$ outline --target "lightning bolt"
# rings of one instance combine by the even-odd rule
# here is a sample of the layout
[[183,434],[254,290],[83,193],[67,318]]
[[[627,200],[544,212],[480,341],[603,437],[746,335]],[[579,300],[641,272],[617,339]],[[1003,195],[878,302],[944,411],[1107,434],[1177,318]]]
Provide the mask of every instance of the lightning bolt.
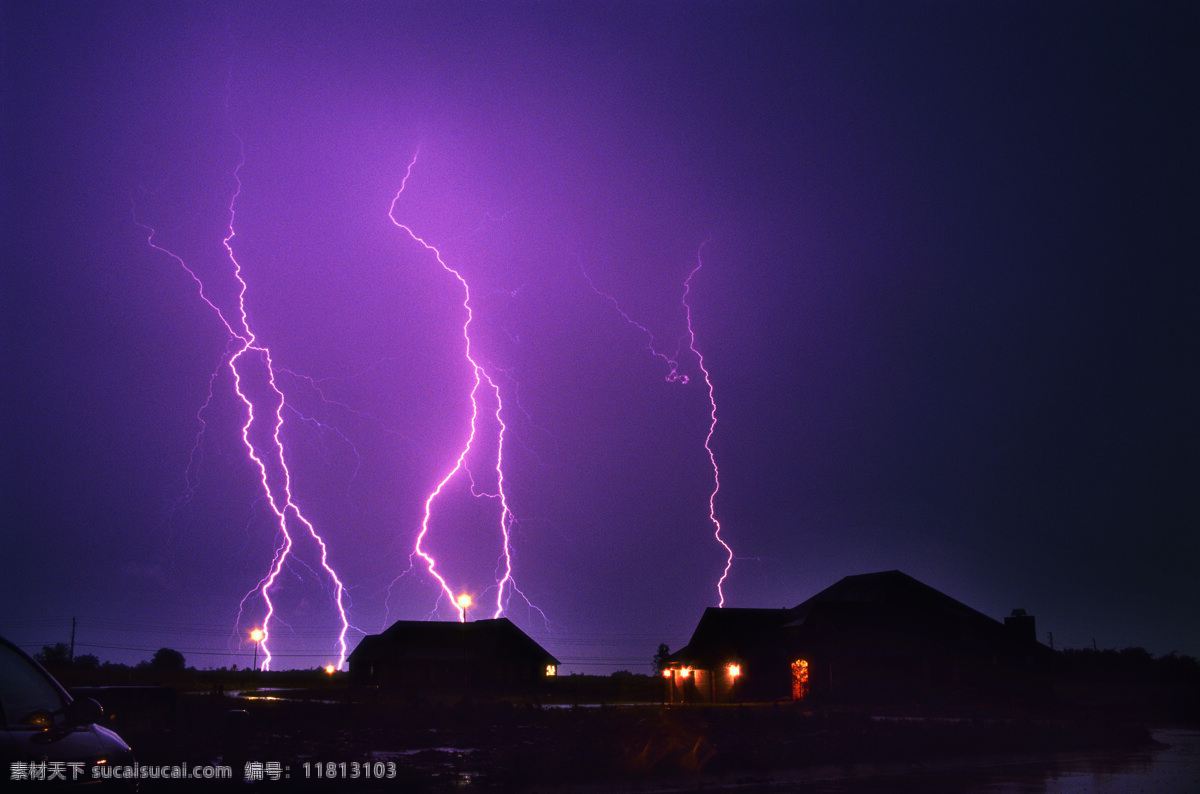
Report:
[[[697,347],[691,307],[688,301],[692,279],[703,266],[702,252],[710,240],[704,240],[697,251],[695,265],[684,280],[681,301],[685,311],[686,329],[684,336],[688,341],[688,348],[696,358],[706,385],[710,409],[708,430],[703,444],[713,472],[713,488],[708,498],[709,518],[713,526],[713,537],[726,555],[724,567],[716,585],[719,608],[725,605],[724,585],[729,575],[734,558],[733,550],[723,538],[721,525],[716,516],[715,503],[720,488],[719,469],[711,443],[717,426],[717,409],[713,384],[710,374],[705,365],[703,356]],[[664,377],[667,382],[685,385],[690,382],[688,375],[679,371],[678,347],[673,355],[662,352],[652,331],[623,310],[615,297],[599,289],[580,262],[581,272],[591,289],[610,303],[621,317],[629,324],[641,331],[647,338],[647,350],[667,365],[669,373]]]
[[[503,402],[498,382],[474,356],[471,329],[474,317],[469,284],[459,271],[447,264],[438,248],[426,241],[395,216],[396,208],[418,158],[419,150],[409,163],[388,211],[390,221],[430,254],[441,268],[456,280],[462,290],[465,319],[461,328],[466,363],[473,376],[473,385],[470,392],[471,409],[467,437],[453,464],[439,480],[425,499],[422,520],[410,558],[410,571],[415,558],[419,558],[440,588],[439,602],[444,595],[456,608],[460,622],[466,621],[466,606],[458,601],[451,587],[438,569],[437,561],[427,548],[426,541],[431,531],[435,504],[458,475],[463,474],[468,478],[471,496],[496,500],[499,505],[499,532],[501,540],[501,551],[497,560],[494,586],[496,595],[493,617],[501,617],[514,591],[529,602],[514,583],[511,533],[515,519],[509,504],[504,475],[504,449],[508,429],[503,418]],[[478,484],[467,462],[480,430],[481,401],[485,398],[494,408],[491,413],[495,428],[496,454],[493,465],[495,489],[485,489]]]
[[[258,470],[261,488],[278,526],[278,539],[268,571],[240,601],[238,611],[238,626],[248,600],[259,593],[266,607],[262,622],[262,637],[259,643],[263,651],[262,669],[269,670],[272,657],[269,647],[270,627],[276,608],[271,592],[282,569],[293,550],[294,539],[288,522],[298,522],[318,546],[320,565],[334,587],[333,599],[341,622],[337,643],[338,654],[337,669],[343,669],[347,653],[346,634],[350,626],[345,609],[345,587],[329,563],[327,544],[293,499],[291,473],[287,464],[281,434],[286,400],[276,381],[276,369],[269,349],[258,342],[251,328],[246,305],[248,286],[233,248],[237,203],[243,188],[240,172],[245,163],[244,144],[235,133],[239,148],[239,160],[232,173],[235,185],[229,201],[227,234],[222,241],[237,284],[236,312],[227,313],[210,297],[200,276],[182,257],[156,242],[157,230],[137,218],[135,205],[134,223],[146,231],[148,245],[174,260],[196,284],[199,297],[214,312],[229,334],[231,352],[218,364],[218,369],[227,368],[232,376],[234,392],[245,408],[245,420],[241,428],[241,438],[248,456]],[[211,396],[215,374],[210,380],[209,401]],[[201,435],[206,428],[201,418]]]
[[719,600],[718,607],[723,607],[725,602],[723,588],[731,569],[734,557],[733,550],[721,536],[722,527],[716,516],[715,503],[720,487],[719,470],[711,442],[716,430],[717,420],[717,408],[711,376],[705,365],[703,356],[696,346],[696,336],[692,321],[692,311],[688,299],[691,289],[692,279],[703,266],[703,250],[710,240],[705,240],[699,247],[696,256],[696,264],[685,279],[682,300],[685,311],[689,348],[696,357],[706,385],[710,407],[710,422],[704,445],[709,458],[713,474],[713,489],[708,497],[709,517],[714,529],[714,538],[723,549],[726,555],[725,565],[716,586]]

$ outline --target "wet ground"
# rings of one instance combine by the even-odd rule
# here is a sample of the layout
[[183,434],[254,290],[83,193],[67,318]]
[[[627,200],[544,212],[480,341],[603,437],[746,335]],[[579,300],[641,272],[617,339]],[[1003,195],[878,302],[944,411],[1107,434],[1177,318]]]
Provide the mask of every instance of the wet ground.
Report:
[[[1152,759],[1178,758],[1178,770],[1197,760],[1196,743],[1180,755],[1151,743],[1146,729],[1092,719],[1081,721],[1006,719],[876,719],[862,713],[812,714],[791,706],[546,708],[499,703],[438,706],[370,702],[298,702],[195,695],[182,697],[170,720],[115,726],[133,747],[141,764],[228,764],[240,782],[223,785],[243,790],[398,791],[642,792],[696,790],[855,792],[859,791],[1076,792],[1074,775],[1095,759],[1133,758],[1135,775],[1172,766]],[[223,784],[200,779],[188,786],[176,781],[146,780],[141,791],[213,791]],[[264,779],[248,786],[240,781],[248,764]],[[1172,789],[1166,784],[1140,790],[1197,791],[1200,787]]]

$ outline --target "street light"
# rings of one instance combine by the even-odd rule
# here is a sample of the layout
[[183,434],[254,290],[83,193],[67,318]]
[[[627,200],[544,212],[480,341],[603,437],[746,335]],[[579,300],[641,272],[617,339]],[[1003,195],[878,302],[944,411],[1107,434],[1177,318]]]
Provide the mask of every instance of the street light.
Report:
[[266,635],[260,628],[254,628],[250,633],[250,638],[254,643],[254,661],[253,668],[254,677],[256,677],[257,669],[257,653],[259,645]]
[[469,594],[463,593],[457,597],[456,602],[461,611],[461,622],[466,622],[467,609],[472,605],[472,599]]

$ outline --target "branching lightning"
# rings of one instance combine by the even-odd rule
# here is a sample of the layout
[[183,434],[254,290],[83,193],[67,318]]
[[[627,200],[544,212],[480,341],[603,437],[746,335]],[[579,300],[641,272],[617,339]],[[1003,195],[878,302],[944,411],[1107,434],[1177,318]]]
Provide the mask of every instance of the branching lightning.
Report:
[[[320,565],[334,587],[333,598],[341,624],[337,642],[338,655],[337,668],[343,669],[347,654],[346,633],[350,627],[345,606],[345,586],[329,563],[327,544],[294,500],[291,477],[281,436],[285,398],[276,381],[276,369],[269,349],[258,342],[250,326],[246,304],[247,285],[233,247],[237,202],[243,188],[240,172],[246,162],[242,153],[232,173],[235,184],[228,206],[228,230],[223,242],[237,285],[236,313],[233,318],[210,297],[199,274],[177,254],[156,242],[156,230],[134,216],[134,222],[146,231],[148,245],[173,259],[194,281],[200,298],[216,315],[229,334],[230,345],[217,370],[227,367],[232,377],[234,392],[245,408],[245,420],[241,428],[241,438],[248,456],[257,469],[262,491],[278,525],[278,537],[269,570],[239,602],[238,620],[239,626],[247,601],[259,593],[266,607],[261,626],[262,669],[269,669],[272,657],[269,647],[271,624],[276,611],[272,590],[294,546],[293,530],[289,529],[289,521],[299,522],[318,546]],[[215,371],[210,381],[209,401],[216,376]],[[206,430],[201,417],[201,435]]]
[[[414,232],[409,226],[396,218],[396,208],[418,158],[419,151],[412,158],[388,211],[389,220],[433,256],[438,265],[455,279],[462,289],[465,318],[461,330],[464,347],[464,358],[473,378],[470,399],[471,410],[466,439],[453,463],[425,499],[421,524],[410,558],[410,571],[415,558],[419,558],[440,587],[439,602],[443,596],[457,609],[459,621],[466,621],[466,604],[460,600],[438,569],[437,561],[427,548],[426,541],[431,532],[435,504],[460,473],[468,479],[470,492],[475,497],[497,500],[499,507],[499,529],[501,549],[497,562],[495,580],[487,589],[494,587],[496,593],[493,617],[502,616],[513,591],[521,594],[514,583],[511,538],[514,519],[505,486],[504,467],[504,453],[507,428],[503,418],[503,401],[497,379],[477,360],[473,352],[471,328],[474,317],[469,284],[459,271],[447,264],[439,250]],[[481,401],[485,398],[496,407],[490,412],[495,429],[496,453],[493,466],[495,489],[487,489],[478,484],[467,462],[481,427]]]
[[660,351],[657,346],[656,338],[651,330],[628,315],[613,296],[600,290],[595,284],[581,262],[581,273],[593,291],[607,300],[626,322],[640,330],[647,338],[647,344],[646,349],[655,357],[663,361],[668,366],[668,373],[665,377],[666,382],[685,384],[689,383],[689,375],[679,372],[678,354],[678,347],[674,353],[669,355]]
[[[705,365],[703,356],[697,346],[689,299],[692,279],[703,266],[702,254],[708,239],[700,245],[696,256],[697,262],[683,282],[683,292],[681,300],[685,313],[688,348],[696,358],[706,386],[710,409],[708,430],[703,444],[713,472],[713,488],[708,498],[709,518],[713,526],[713,536],[726,555],[724,567],[716,585],[719,608],[725,605],[724,585],[729,575],[734,558],[733,550],[723,538],[721,525],[716,516],[715,502],[720,488],[719,468],[711,444],[717,426],[717,409],[713,384],[710,374]],[[665,378],[667,382],[685,385],[690,382],[689,376],[679,371],[678,349],[672,354],[666,354],[659,349],[655,336],[651,330],[625,312],[613,296],[599,289],[581,264],[581,272],[591,289],[610,303],[621,317],[630,325],[640,330],[647,338],[647,350],[667,365],[668,373]]]
[[692,321],[691,307],[688,301],[692,279],[703,266],[703,250],[708,241],[706,240],[697,251],[695,267],[690,271],[684,282],[682,301],[685,311],[689,348],[696,357],[707,388],[710,407],[710,423],[704,444],[713,472],[713,488],[709,497],[709,516],[714,528],[714,538],[727,554],[724,568],[716,586],[719,599],[718,607],[723,607],[725,602],[723,587],[731,569],[734,557],[733,550],[723,538],[721,534],[722,527],[716,516],[715,503],[720,487],[719,469],[711,443],[717,424],[717,409],[711,377],[705,365],[703,356],[696,346],[696,336]]

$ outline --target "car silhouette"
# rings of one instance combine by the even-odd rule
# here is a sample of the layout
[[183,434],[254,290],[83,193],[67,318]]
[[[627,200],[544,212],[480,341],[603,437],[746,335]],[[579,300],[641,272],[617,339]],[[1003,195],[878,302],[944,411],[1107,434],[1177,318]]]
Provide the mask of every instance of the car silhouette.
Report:
[[[98,724],[104,715],[101,706],[91,698],[74,699],[45,669],[17,646],[0,636],[0,774],[11,780],[53,781],[55,790],[65,786],[89,786],[106,781],[92,770],[107,765],[133,766],[134,760],[131,749],[116,733]],[[120,785],[130,789],[130,782],[120,781]]]

